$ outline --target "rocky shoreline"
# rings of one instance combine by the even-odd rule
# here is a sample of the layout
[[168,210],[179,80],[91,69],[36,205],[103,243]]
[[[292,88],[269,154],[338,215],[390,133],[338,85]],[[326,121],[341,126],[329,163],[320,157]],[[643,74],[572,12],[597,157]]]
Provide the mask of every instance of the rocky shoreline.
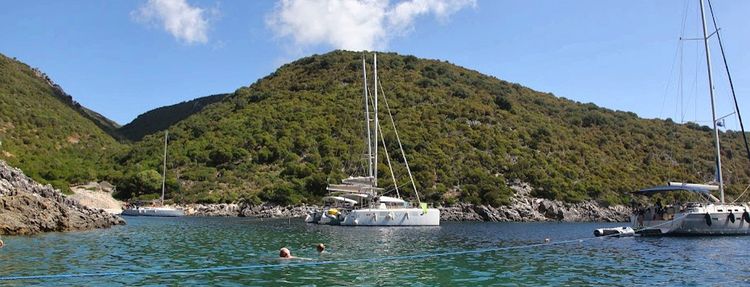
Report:
[[78,202],[65,196],[60,192],[49,185],[41,185],[28,177],[19,169],[8,166],[5,162],[0,160],[0,235],[27,235],[43,232],[84,230],[96,228],[106,228],[116,225],[126,224],[124,220],[118,216],[107,213],[103,210],[86,207]]
[[[604,207],[593,201],[589,201],[575,204],[552,200],[532,197],[530,195],[531,188],[526,184],[518,184],[512,187],[516,192],[509,206],[494,207],[486,205],[476,205],[465,203],[461,203],[450,206],[439,207],[442,221],[479,221],[502,222],[536,222],[553,221],[576,222],[627,222],[631,209],[622,205]],[[258,205],[242,204],[196,204],[176,205],[184,210],[188,216],[236,216],[243,217],[276,218],[304,217],[309,211],[320,210],[318,205],[280,206],[266,203]]]
[[553,221],[576,222],[628,222],[631,209],[625,205],[603,206],[594,201],[587,201],[579,203],[568,203],[560,201],[534,197],[531,196],[531,187],[524,183],[517,183],[511,187],[515,192],[510,205],[497,207],[483,205],[459,204],[441,209],[441,220],[452,221],[482,221],[505,222],[534,222]]

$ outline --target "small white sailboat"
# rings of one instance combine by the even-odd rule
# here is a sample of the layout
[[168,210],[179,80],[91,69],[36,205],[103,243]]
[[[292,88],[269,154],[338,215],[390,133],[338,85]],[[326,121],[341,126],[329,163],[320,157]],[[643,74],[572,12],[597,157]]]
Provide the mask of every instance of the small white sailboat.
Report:
[[160,206],[155,207],[151,206],[151,207],[134,206],[126,209],[122,211],[121,215],[132,216],[145,216],[168,217],[179,217],[185,215],[183,210],[176,208],[172,207],[164,206],[164,201],[166,182],[166,157],[167,153],[168,131],[165,131],[164,146],[163,168],[162,189],[160,201]]
[[[704,1],[700,0],[700,8],[703,31],[703,41],[705,49],[709,92],[711,100],[716,167],[716,184],[695,184],[675,182],[671,182],[667,185],[654,187],[640,190],[635,193],[647,196],[662,193],[681,191],[700,196],[701,200],[685,203],[678,203],[663,205],[659,202],[654,206],[643,208],[635,208],[634,213],[631,217],[632,225],[636,232],[642,235],[745,235],[750,234],[750,208],[746,205],[725,202],[721,160],[719,132],[718,126],[722,119],[717,120],[716,113],[711,62],[708,39],[715,34],[721,44],[718,27],[714,33],[709,34],[706,25],[706,17],[704,7]],[[720,199],[713,196],[711,191],[719,191]],[[739,116],[739,109],[735,111]],[[728,76],[730,83],[732,78]]]
[[[393,129],[415,194],[418,207],[413,207],[411,203],[401,198],[398,188],[398,184],[395,184],[396,197],[383,196],[384,189],[379,187],[377,182],[378,142],[379,135],[393,181],[397,182],[395,178],[379,121],[378,112],[378,90],[379,86],[377,70],[377,54],[373,58],[374,82],[374,95],[371,100],[368,92],[365,59],[362,60],[363,67],[365,112],[367,155],[368,168],[366,176],[353,176],[343,180],[341,184],[330,184],[327,188],[331,196],[340,207],[326,207],[321,211],[308,215],[305,221],[312,223],[353,226],[436,226],[440,224],[440,211],[435,208],[428,208],[426,203],[421,202],[405,155],[396,128],[395,123],[389,109],[388,111]],[[373,117],[371,126],[370,105],[373,109]],[[385,101],[385,95],[382,96]]]

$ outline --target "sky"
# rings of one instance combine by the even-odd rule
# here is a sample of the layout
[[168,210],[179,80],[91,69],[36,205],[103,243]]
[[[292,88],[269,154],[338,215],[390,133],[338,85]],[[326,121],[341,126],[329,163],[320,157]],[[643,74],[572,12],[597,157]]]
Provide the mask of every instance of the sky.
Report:
[[[678,122],[692,121],[710,125],[710,111],[702,42],[693,40],[679,41],[679,37],[695,38],[700,36],[698,1],[666,0],[603,1],[511,0],[336,0],[234,1],[209,0],[61,1],[0,1],[0,53],[39,68],[46,73],[78,102],[123,125],[148,110],[208,95],[231,92],[271,73],[282,65],[299,58],[336,49],[386,51],[426,58],[443,60],[537,90],[584,103],[592,102],[606,108],[633,112],[644,118],[671,118]],[[750,12],[750,1],[714,0],[713,4],[740,103],[740,110],[750,115]],[[711,45],[716,83],[718,116],[732,113],[731,100],[715,35]]]

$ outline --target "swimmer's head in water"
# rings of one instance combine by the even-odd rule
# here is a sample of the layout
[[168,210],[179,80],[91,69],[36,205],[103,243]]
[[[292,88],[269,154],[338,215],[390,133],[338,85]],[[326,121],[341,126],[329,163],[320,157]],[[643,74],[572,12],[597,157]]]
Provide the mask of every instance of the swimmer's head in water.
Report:
[[323,252],[325,249],[325,245],[321,243],[319,243],[316,247],[317,251],[319,252]]
[[281,248],[279,251],[279,257],[282,258],[291,258],[291,252],[286,248]]

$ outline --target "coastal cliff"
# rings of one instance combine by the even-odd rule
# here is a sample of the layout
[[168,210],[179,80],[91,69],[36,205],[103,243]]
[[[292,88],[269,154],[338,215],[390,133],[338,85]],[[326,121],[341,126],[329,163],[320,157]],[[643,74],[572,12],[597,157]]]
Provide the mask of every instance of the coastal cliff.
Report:
[[106,228],[116,225],[126,224],[123,219],[99,209],[93,209],[85,206],[72,199],[68,198],[50,185],[42,185],[29,178],[19,169],[8,166],[5,162],[0,160],[0,235],[27,235],[43,232],[84,230],[96,228]]

